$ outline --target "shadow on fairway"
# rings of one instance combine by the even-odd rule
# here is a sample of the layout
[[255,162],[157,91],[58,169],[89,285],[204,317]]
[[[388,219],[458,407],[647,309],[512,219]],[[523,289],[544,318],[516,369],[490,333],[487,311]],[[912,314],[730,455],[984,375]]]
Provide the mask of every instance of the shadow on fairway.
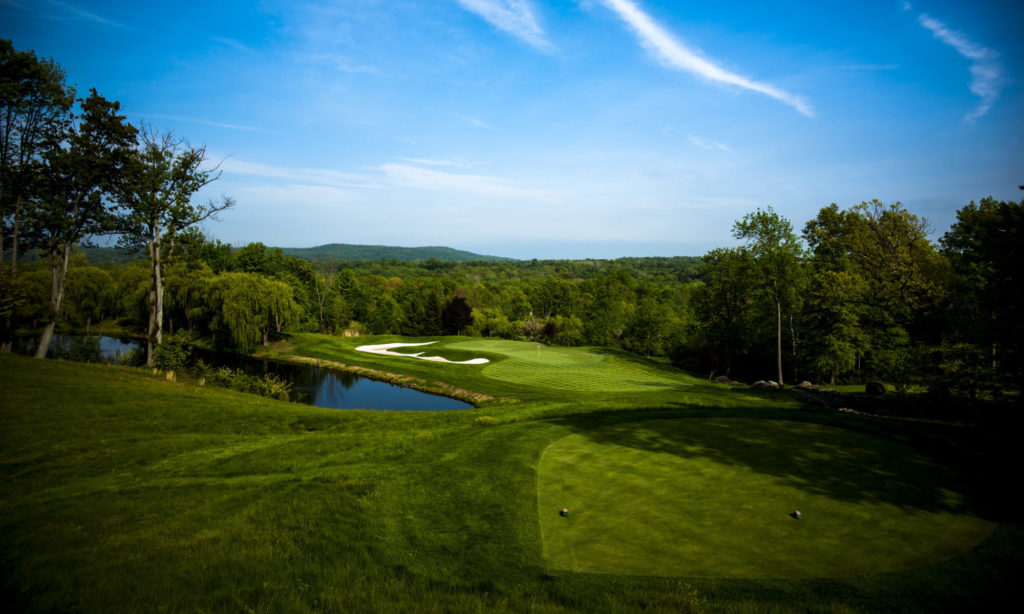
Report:
[[561,419],[576,433],[601,444],[627,447],[685,458],[705,458],[721,464],[744,467],[806,491],[846,502],[883,502],[909,510],[962,513],[974,510],[967,506],[963,481],[957,473],[934,458],[910,447],[883,437],[829,425],[784,419],[725,415],[732,412],[702,412],[673,417],[670,412],[651,412],[648,420],[635,413],[625,422],[625,415],[607,415],[598,420]]

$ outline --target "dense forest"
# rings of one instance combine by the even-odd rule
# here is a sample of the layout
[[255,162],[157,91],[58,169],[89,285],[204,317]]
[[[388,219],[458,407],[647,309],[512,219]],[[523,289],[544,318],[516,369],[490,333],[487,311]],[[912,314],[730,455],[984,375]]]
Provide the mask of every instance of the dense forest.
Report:
[[[292,331],[314,331],[335,335],[377,334],[490,336],[572,346],[611,346],[648,356],[661,356],[688,370],[740,379],[773,379],[780,383],[884,380],[902,392],[913,386],[941,398],[988,399],[1019,393],[1024,382],[1020,273],[1024,204],[986,199],[961,207],[955,224],[935,242],[928,222],[898,203],[867,202],[845,208],[829,204],[799,229],[769,206],[733,221],[733,234],[742,246],[712,250],[700,258],[635,258],[573,261],[307,260],[257,242],[236,248],[202,234],[199,223],[236,204],[229,198],[202,203],[192,197],[220,176],[203,148],[125,120],[118,105],[92,90],[87,98],[77,98],[60,66],[0,41],[2,99],[0,103],[0,340],[9,352],[16,334],[39,334],[42,357],[57,323],[88,332],[97,321],[116,321],[119,328],[149,339],[149,354],[171,334],[246,353]],[[95,236],[116,237],[121,248],[142,258],[125,264],[89,262],[81,247]],[[26,260],[28,250],[38,250],[40,259]]]

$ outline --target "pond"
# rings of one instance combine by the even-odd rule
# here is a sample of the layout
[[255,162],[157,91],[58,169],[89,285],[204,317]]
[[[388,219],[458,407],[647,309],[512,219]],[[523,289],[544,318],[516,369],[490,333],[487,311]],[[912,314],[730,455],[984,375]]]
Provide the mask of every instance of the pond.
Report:
[[[470,404],[446,397],[377,381],[345,372],[331,370],[309,365],[297,365],[227,353],[195,349],[193,358],[200,358],[208,364],[239,369],[250,375],[258,376],[272,374],[291,385],[291,401],[326,408],[425,411],[464,409],[473,408]],[[136,351],[145,352],[144,346],[139,340],[100,336],[98,351],[93,343],[86,343],[84,337],[71,335],[55,335],[51,343],[51,356],[62,358],[74,358],[108,362],[128,362]],[[31,355],[34,351],[38,338],[19,338],[14,348],[18,353]],[[82,352],[88,352],[90,356],[83,356]]]

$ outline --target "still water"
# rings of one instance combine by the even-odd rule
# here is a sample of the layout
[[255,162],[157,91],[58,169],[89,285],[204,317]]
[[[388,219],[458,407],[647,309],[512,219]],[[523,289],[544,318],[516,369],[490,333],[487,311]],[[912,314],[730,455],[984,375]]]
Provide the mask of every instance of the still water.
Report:
[[[193,357],[200,358],[208,364],[242,370],[250,375],[259,376],[271,374],[292,385],[290,401],[328,408],[345,409],[412,410],[448,410],[472,408],[470,404],[443,396],[430,394],[338,371],[334,371],[309,365],[296,365],[226,353],[194,350]],[[98,355],[91,359],[109,362],[123,362],[136,351],[145,352],[144,346],[137,340],[100,336]],[[51,356],[68,356],[83,339],[79,336],[55,335],[51,345]],[[30,354],[34,351],[36,339],[19,339],[16,349],[19,353]]]

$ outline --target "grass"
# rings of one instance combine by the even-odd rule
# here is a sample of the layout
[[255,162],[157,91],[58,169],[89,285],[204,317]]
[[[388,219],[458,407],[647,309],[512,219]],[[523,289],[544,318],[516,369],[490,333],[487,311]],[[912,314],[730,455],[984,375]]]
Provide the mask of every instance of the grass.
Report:
[[[818,424],[735,418],[656,420],[603,427],[567,436],[552,443],[543,453],[538,470],[538,509],[546,564],[556,569],[596,573],[747,578],[837,577],[858,574],[893,572],[931,565],[971,550],[994,530],[995,525],[971,514],[964,500],[965,487],[946,467],[906,446]],[[800,521],[788,516],[795,509],[805,514]],[[572,511],[565,519],[555,512],[565,507]]]
[[[993,608],[1011,592],[1024,541],[1014,508],[1000,498],[1010,484],[988,471],[993,450],[1011,449],[1002,435],[956,425],[877,420],[810,409],[788,394],[715,386],[668,367],[612,350],[547,348],[457,337],[443,338],[430,351],[457,360],[483,355],[495,361],[487,365],[449,365],[355,352],[357,344],[432,340],[385,337],[351,339],[300,334],[267,353],[333,361],[482,393],[494,399],[460,412],[339,411],[289,404],[226,390],[169,382],[141,370],[0,356],[0,589],[9,609],[25,611],[310,612],[406,612],[949,611]],[[557,539],[544,512],[554,505],[573,509],[574,543],[605,542],[579,571],[557,560]],[[612,538],[634,527],[639,499],[648,514],[647,539],[659,542],[621,561],[651,556],[649,569],[607,568]],[[787,531],[801,531],[789,543],[816,566],[776,549],[772,573],[757,572],[768,563],[749,561],[752,545],[776,540]],[[687,562],[655,536],[686,530],[703,551],[704,567]],[[530,369],[544,382],[571,369],[592,370],[592,386],[578,390],[529,379]],[[707,489],[704,505],[690,505],[673,490]],[[581,502],[554,502],[559,475]],[[748,517],[726,513],[746,500],[758,501]],[[807,517],[798,523],[783,515],[798,505]],[[657,532],[651,523],[663,517],[672,529]],[[659,385],[632,386],[646,376]]]

